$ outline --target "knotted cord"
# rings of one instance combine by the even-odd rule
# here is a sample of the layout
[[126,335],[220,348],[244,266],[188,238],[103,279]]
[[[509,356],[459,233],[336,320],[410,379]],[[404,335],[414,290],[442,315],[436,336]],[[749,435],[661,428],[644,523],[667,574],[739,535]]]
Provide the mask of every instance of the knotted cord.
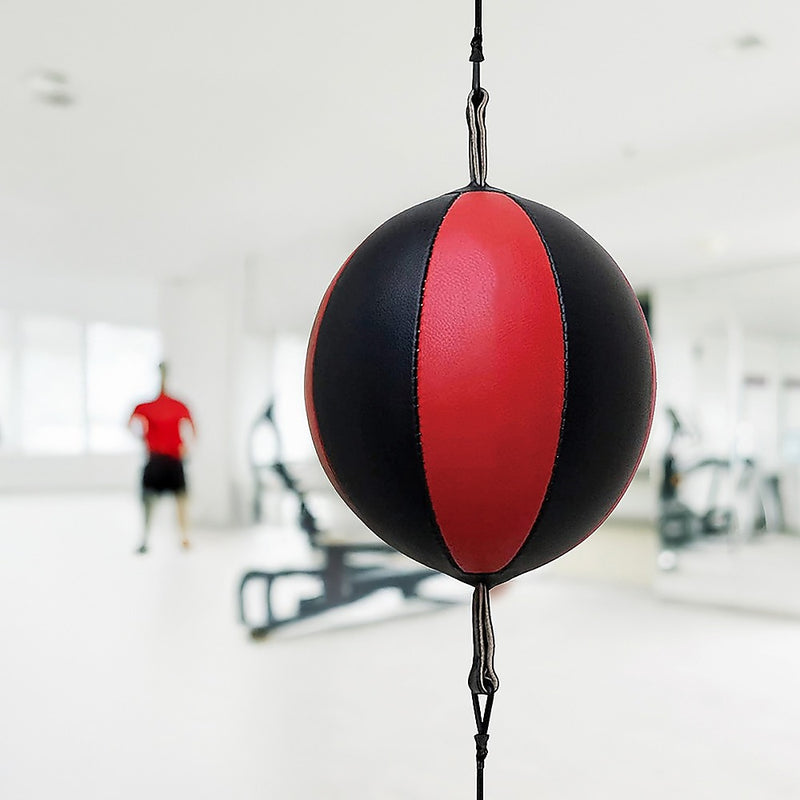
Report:
[[480,66],[484,60],[483,47],[482,18],[482,0],[475,0],[475,24],[473,37],[470,44],[471,48],[470,60],[473,65],[472,88],[468,97],[467,110],[467,120],[469,132],[469,147],[470,175],[471,183],[478,186],[485,186],[487,170],[486,159],[486,136],[485,113],[489,97],[488,92],[481,87]]
[[[499,689],[499,680],[494,669],[494,637],[489,600],[489,588],[482,583],[476,586],[473,594],[472,613],[473,635],[473,661],[468,680],[468,684],[471,692],[477,732],[474,738],[476,745],[476,774],[477,800],[484,800],[484,765],[488,753],[489,725],[495,692]],[[480,698],[484,694],[486,699],[482,710]]]

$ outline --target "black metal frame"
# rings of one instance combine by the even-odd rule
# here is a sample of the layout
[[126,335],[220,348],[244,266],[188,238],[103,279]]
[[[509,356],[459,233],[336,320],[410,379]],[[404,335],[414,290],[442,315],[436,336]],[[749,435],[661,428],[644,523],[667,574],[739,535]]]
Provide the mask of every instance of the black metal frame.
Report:
[[[247,626],[253,638],[261,638],[278,628],[354,602],[382,589],[398,588],[406,598],[415,597],[420,582],[439,574],[430,569],[413,565],[405,569],[389,564],[355,564],[351,557],[367,553],[390,556],[396,552],[383,542],[366,543],[320,542],[320,528],[306,501],[306,496],[281,459],[280,437],[275,423],[272,401],[252,427],[254,433],[265,420],[275,429],[278,456],[274,463],[266,465],[251,464],[255,480],[254,510],[260,508],[258,494],[264,488],[259,472],[268,468],[279,476],[286,490],[295,495],[299,503],[298,524],[308,537],[312,547],[322,553],[323,563],[320,568],[294,569],[274,571],[252,570],[244,573],[238,588],[239,620]],[[297,613],[285,618],[278,618],[273,611],[272,590],[277,581],[282,581],[301,576],[309,576],[322,580],[322,592],[317,596],[300,600]],[[265,615],[257,624],[248,619],[245,609],[244,594],[249,584],[260,581],[264,583],[265,601]]]
[[[724,474],[733,468],[734,463],[728,458],[704,458],[688,466],[679,467],[674,451],[677,438],[687,432],[673,409],[668,407],[667,412],[670,419],[672,431],[663,458],[662,482],[659,494],[658,529],[662,548],[672,550],[690,545],[701,538],[716,535],[730,535],[735,533],[739,524],[733,504],[722,505],[719,501],[720,489]],[[742,458],[740,463],[743,468],[736,490],[741,490],[757,479],[757,499],[760,505],[760,515],[754,518],[752,533],[783,529],[783,508],[776,476],[766,477],[759,475],[756,462],[751,458]],[[681,500],[679,488],[682,478],[702,470],[711,470],[711,481],[705,508],[701,514],[691,509]]]
[[[416,596],[418,585],[424,580],[436,575],[434,571],[422,568],[404,571],[381,565],[355,565],[348,562],[348,555],[355,553],[373,552],[386,553],[386,548],[380,545],[368,545],[333,544],[316,546],[324,551],[325,563],[320,569],[292,569],[276,571],[249,570],[242,578],[239,588],[239,607],[240,621],[247,626],[253,638],[261,638],[278,628],[354,602],[387,587],[399,588],[405,598]],[[320,578],[324,588],[317,597],[301,599],[297,614],[284,618],[277,617],[273,611],[272,590],[277,581],[299,576],[308,576]],[[263,581],[265,592],[265,618],[259,623],[253,623],[248,619],[244,606],[244,596],[247,585],[255,581]]]

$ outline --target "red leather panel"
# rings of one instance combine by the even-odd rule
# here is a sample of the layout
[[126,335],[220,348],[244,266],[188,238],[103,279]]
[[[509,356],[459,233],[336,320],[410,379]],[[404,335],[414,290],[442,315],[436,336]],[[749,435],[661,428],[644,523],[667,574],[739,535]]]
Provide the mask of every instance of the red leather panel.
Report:
[[420,324],[417,384],[420,431],[424,466],[437,523],[455,562],[467,573],[488,573],[501,569],[512,560],[530,532],[548,488],[559,442],[565,392],[565,342],[560,300],[548,254],[532,222],[515,202],[501,193],[474,191],[460,196],[447,213],[433,247],[423,295]]

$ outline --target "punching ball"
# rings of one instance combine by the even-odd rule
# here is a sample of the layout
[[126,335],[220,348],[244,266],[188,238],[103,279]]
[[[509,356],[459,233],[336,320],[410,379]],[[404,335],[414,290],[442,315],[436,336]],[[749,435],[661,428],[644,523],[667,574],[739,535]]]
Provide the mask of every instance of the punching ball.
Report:
[[479,83],[482,55],[481,2],[476,0],[476,26],[472,43],[473,83],[467,106],[471,181],[467,186],[405,210],[379,227],[356,249],[329,285],[313,325],[307,354],[305,387],[307,414],[316,451],[333,486],[358,517],[388,544],[429,567],[473,586],[473,663],[469,678],[476,724],[477,798],[481,799],[491,708],[499,683],[493,664],[494,642],[489,605],[489,589],[561,556],[593,532],[616,506],[639,464],[651,424],[655,392],[654,360],[646,321],[634,292],[608,253],[578,225],[548,207],[486,185],[485,111],[489,96]]
[[640,460],[650,424],[654,392],[653,358],[647,328],[638,300],[613,259],[583,229],[550,208],[500,191],[470,186],[407,209],[381,226],[358,247],[329,287],[314,324],[308,350],[306,381],[307,412],[318,457],[339,494],[368,527],[393,547],[424,564],[467,583],[495,585],[561,556],[595,530],[618,502]]

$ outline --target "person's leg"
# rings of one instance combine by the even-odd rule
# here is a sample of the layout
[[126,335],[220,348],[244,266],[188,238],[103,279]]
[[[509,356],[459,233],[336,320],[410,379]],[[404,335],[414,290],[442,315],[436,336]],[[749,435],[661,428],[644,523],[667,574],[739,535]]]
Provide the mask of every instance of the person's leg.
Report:
[[181,544],[184,549],[188,549],[190,545],[188,534],[188,498],[185,491],[176,493],[175,497],[176,501],[177,519],[181,537]]
[[155,495],[152,491],[144,490],[142,494],[143,516],[143,534],[141,544],[137,551],[140,555],[148,552],[148,542],[153,508],[155,501]]

